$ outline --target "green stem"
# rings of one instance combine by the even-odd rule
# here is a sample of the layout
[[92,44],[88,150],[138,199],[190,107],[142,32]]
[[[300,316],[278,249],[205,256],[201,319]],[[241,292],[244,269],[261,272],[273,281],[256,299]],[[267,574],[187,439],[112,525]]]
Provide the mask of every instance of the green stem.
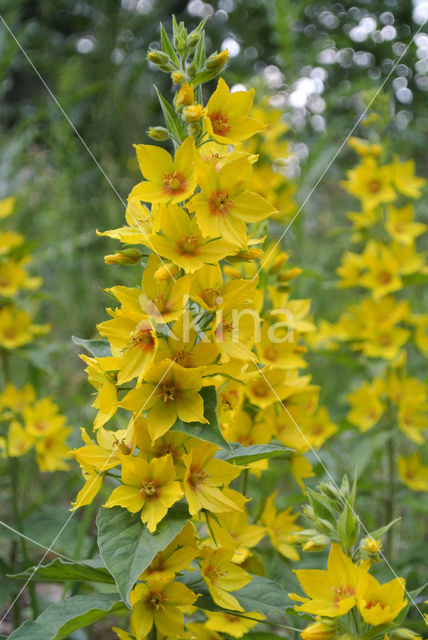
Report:
[[[10,457],[8,459],[9,465],[12,495],[12,505],[16,528],[20,533],[24,533],[24,529],[18,502],[19,465],[19,458]],[[33,582],[28,582],[28,590],[34,619],[39,615],[38,606]],[[21,536],[19,539],[23,558],[27,568],[30,564],[30,562],[27,549],[26,540]]]
[[[395,508],[395,451],[394,438],[393,436],[388,440],[387,447],[387,460],[388,484],[386,506],[387,511],[386,516],[386,524],[394,520]],[[385,550],[387,558],[391,558],[394,546],[394,527],[390,527],[387,532],[386,539]]]

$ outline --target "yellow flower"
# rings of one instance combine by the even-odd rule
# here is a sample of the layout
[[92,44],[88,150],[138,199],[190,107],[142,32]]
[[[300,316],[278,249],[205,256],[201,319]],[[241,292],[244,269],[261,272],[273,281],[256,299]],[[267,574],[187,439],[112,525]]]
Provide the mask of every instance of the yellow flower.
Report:
[[408,245],[412,245],[416,238],[426,232],[427,225],[420,222],[414,221],[414,211],[412,203],[398,209],[392,206],[392,205],[388,207],[388,219],[385,225],[386,229],[394,240],[401,244]]
[[392,184],[393,176],[393,172],[391,167],[387,165],[380,167],[374,157],[370,155],[363,158],[361,164],[347,172],[348,181],[342,181],[342,186],[350,193],[361,200],[363,209],[368,210],[372,210],[380,204],[390,202],[395,200],[397,196]]
[[92,467],[100,471],[110,469],[119,465],[121,461],[119,455],[130,455],[133,451],[135,447],[135,439],[133,425],[132,423],[127,429],[112,431],[101,428],[96,433],[97,444],[94,443],[83,428],[81,430],[82,438],[86,446],[74,449],[72,453],[81,466]]
[[120,240],[123,244],[142,244],[150,247],[149,237],[153,229],[153,222],[151,214],[148,208],[143,205],[135,198],[128,200],[125,216],[129,226],[125,226],[115,229],[102,232],[97,230],[97,235],[102,236],[106,236],[111,238]]
[[187,369],[169,360],[165,360],[157,365],[153,365],[146,373],[142,384],[129,392],[120,403],[120,406],[136,413],[143,411],[149,411],[147,418],[148,428],[153,441],[160,437],[172,427],[178,418],[186,423],[195,422],[208,423],[204,415],[204,408],[202,396],[197,392],[202,388],[203,381],[199,370],[193,370]]
[[[150,319],[140,310],[125,305],[120,308],[111,312],[112,319],[99,324],[97,328],[100,334],[108,339],[112,348],[113,356],[117,356],[117,364],[118,372],[117,381],[119,385],[138,377],[140,383],[145,372],[153,362],[156,352],[158,341],[154,327]],[[135,290],[137,297],[141,294],[140,290]]]
[[211,527],[218,545],[234,549],[234,554],[231,560],[236,564],[242,564],[251,554],[250,549],[256,546],[267,533],[266,527],[261,526],[254,524],[250,524],[248,513],[244,510],[241,512],[232,512],[218,516],[212,521]]
[[157,553],[155,557],[140,578],[141,580],[149,577],[159,578],[165,581],[173,580],[176,574],[188,568],[193,559],[197,557],[200,553],[197,547],[197,541],[193,524],[189,522],[178,535],[164,550]]
[[27,262],[29,261],[27,257],[19,261],[9,261],[0,265],[0,295],[8,298],[13,297],[18,293],[19,289],[35,289],[39,287],[42,281],[41,278],[30,278],[24,268]]
[[294,561],[299,561],[299,555],[297,551],[292,545],[289,540],[291,534],[302,529],[299,525],[295,524],[298,514],[292,514],[290,508],[282,512],[277,512],[275,505],[275,498],[278,492],[276,491],[267,498],[262,515],[262,523],[266,526],[268,534],[274,547],[285,557]]
[[31,437],[17,420],[12,420],[9,425],[7,437],[6,441],[2,445],[5,457],[19,457],[26,454],[32,447],[34,443],[34,438]]
[[218,82],[217,88],[210,98],[206,107],[206,116],[205,121],[208,133],[219,143],[230,144],[235,144],[248,138],[266,127],[263,123],[249,117],[253,102],[254,96],[254,89],[247,91],[239,91],[232,93],[229,92],[229,88],[224,80],[221,77]]
[[257,625],[259,621],[263,620],[264,616],[257,612],[246,612],[246,616],[249,618],[255,618],[255,620],[246,619],[226,612],[213,612],[207,611],[206,614],[208,618],[205,624],[206,628],[210,630],[222,632],[229,636],[236,638],[240,638],[246,634],[251,629]]
[[182,608],[193,604],[198,596],[180,582],[166,582],[162,579],[152,578],[145,584],[140,583],[135,586],[130,595],[132,610],[130,621],[130,628],[133,635],[139,640],[145,640],[154,625],[161,636],[172,637],[178,637],[183,631],[183,613]]
[[170,260],[175,264],[184,269],[186,273],[192,273],[199,269],[205,264],[215,264],[227,255],[235,253],[237,249],[220,238],[215,239],[203,237],[195,218],[190,219],[187,213],[178,205],[170,205],[159,210],[158,214],[162,233],[151,236],[151,246],[160,255]]
[[421,491],[428,492],[428,465],[423,465],[421,461],[419,452],[416,452],[406,458],[403,456],[399,456],[397,460],[398,473],[402,482],[411,489],[415,491]]
[[403,600],[405,589],[405,581],[401,578],[396,578],[387,583],[382,585],[371,575],[366,573],[359,586],[357,592],[357,602],[359,610],[364,621],[372,626],[376,626],[391,622],[396,618],[401,610],[405,607],[407,600]]
[[212,549],[208,547],[204,547],[202,551],[203,555],[203,559],[201,567],[201,574],[209,589],[211,595],[215,603],[223,608],[238,611],[243,611],[242,607],[234,596],[229,592],[238,590],[247,585],[251,580],[251,576],[241,568],[232,563],[231,559],[234,553],[233,549],[222,547]]
[[32,437],[38,438],[45,437],[61,430],[65,427],[66,422],[66,418],[60,414],[58,406],[54,404],[50,398],[44,398],[39,400],[32,406],[24,408],[23,415],[27,433]]
[[214,238],[221,237],[226,241],[238,247],[245,246],[247,238],[245,223],[260,221],[273,214],[276,210],[269,202],[251,190],[251,163],[246,159],[238,159],[225,165],[218,170],[214,167],[205,163],[198,163],[198,181],[202,191],[195,195],[187,205],[188,210],[195,213],[198,225],[203,235]]
[[108,371],[116,369],[117,365],[115,359],[110,357],[102,358],[93,358],[81,353],[80,358],[88,365],[85,370],[88,376],[88,381],[98,392],[97,396],[92,405],[98,412],[94,422],[94,427],[96,430],[103,426],[116,412],[118,403],[116,386],[108,374]]
[[[188,300],[191,281],[190,275],[188,275],[174,279],[174,275],[169,268],[165,269],[165,265],[161,261],[155,254],[151,254],[148,260],[143,274],[142,283],[142,292],[137,289],[133,295],[137,296],[141,311],[148,315],[158,323],[166,323],[179,318],[182,314]],[[166,277],[157,277],[159,268],[166,270]],[[121,289],[127,289],[124,287],[114,287],[112,290],[114,294]]]
[[169,508],[176,502],[181,499],[183,494],[179,482],[175,481],[176,476],[173,461],[169,454],[160,458],[155,458],[148,462],[140,456],[121,456],[122,466],[122,485],[114,489],[104,507],[122,506],[132,513],[141,512],[140,516],[143,523],[147,523],[148,530],[152,533],[156,530],[157,525],[165,516]]
[[396,189],[405,196],[416,199],[421,197],[420,190],[425,186],[426,182],[423,178],[419,178],[414,175],[415,165],[413,159],[405,162],[400,162],[398,157],[395,155],[392,166],[393,178]]
[[213,457],[218,449],[216,445],[204,442],[193,447],[191,451],[182,458],[186,468],[184,479],[184,493],[189,506],[189,511],[192,516],[197,514],[202,508],[215,513],[224,513],[230,511],[241,511],[241,506],[222,491],[227,485],[241,473],[242,468]]
[[293,394],[297,393],[301,390],[309,383],[310,377],[306,376],[299,377],[297,371],[285,371],[281,369],[265,369],[260,370],[264,373],[260,373],[246,384],[244,391],[251,402],[262,409],[266,408],[279,400],[284,400]]
[[7,217],[13,213],[14,208],[16,199],[12,196],[10,196],[1,200],[0,201],[0,219],[6,218]]
[[36,397],[34,387],[30,384],[28,384],[20,390],[11,383],[8,383],[0,395],[0,408],[8,408],[21,413],[25,407],[30,405],[35,402]]
[[135,145],[139,165],[146,182],[139,182],[131,191],[129,199],[136,199],[151,203],[175,203],[184,201],[192,195],[196,185],[196,178],[194,166],[196,155],[194,140],[190,135],[177,149],[174,160],[166,150],[154,145]]
[[81,468],[82,474],[85,480],[85,484],[78,493],[74,502],[71,502],[72,508],[69,510],[74,511],[81,507],[91,503],[100,490],[103,484],[104,475],[91,466],[82,465]]
[[342,616],[355,606],[357,594],[361,583],[367,572],[367,565],[357,566],[345,555],[338,544],[333,543],[330,550],[327,570],[299,570],[295,572],[304,590],[309,597],[303,597],[290,593],[290,597],[303,603],[295,606],[296,611],[302,611],[316,615],[330,617]]
[[364,383],[357,389],[348,395],[348,400],[351,405],[351,410],[348,415],[347,418],[351,423],[359,428],[363,432],[367,431],[377,423],[383,414],[384,410],[384,405],[380,397],[383,390],[383,382],[379,378],[372,381]]
[[36,460],[39,467],[42,472],[47,471],[51,472],[59,470],[67,470],[70,466],[64,461],[72,456],[65,441],[72,430],[71,428],[63,428],[59,431],[50,433],[44,437],[37,440],[35,444],[36,454]]
[[7,349],[15,349],[32,341],[35,336],[48,332],[50,329],[49,325],[37,325],[33,324],[29,315],[23,310],[11,305],[12,306],[5,306],[0,309],[0,347]]
[[208,341],[208,339],[202,332],[198,332],[192,327],[193,318],[188,310],[185,309],[182,317],[175,321],[167,338],[161,340],[159,346],[156,358],[158,362],[166,358],[173,360],[184,367],[189,368],[203,367],[214,362],[219,354],[218,346]]

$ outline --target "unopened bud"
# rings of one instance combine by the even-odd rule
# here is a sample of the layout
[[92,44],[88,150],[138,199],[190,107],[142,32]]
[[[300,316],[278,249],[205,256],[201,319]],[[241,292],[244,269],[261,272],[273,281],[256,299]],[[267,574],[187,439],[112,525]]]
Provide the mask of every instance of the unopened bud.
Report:
[[227,49],[223,49],[219,54],[215,53],[210,56],[209,57],[206,62],[206,69],[217,69],[223,67],[226,63],[229,57],[229,53]]
[[369,560],[372,564],[376,563],[380,561],[380,554],[382,546],[382,542],[370,536],[363,538],[360,542],[360,549],[361,555],[364,560]]
[[318,489],[328,497],[334,500],[336,500],[340,497],[340,493],[338,489],[333,485],[329,483],[320,482],[318,486]]
[[179,267],[178,267],[172,263],[164,263],[156,270],[154,274],[154,278],[157,282],[164,281],[172,280],[179,275],[180,271]]
[[278,273],[282,267],[288,259],[288,255],[284,252],[281,252],[274,261],[272,265],[268,270],[269,273],[272,274]]
[[149,61],[156,65],[167,65],[170,61],[169,56],[165,53],[163,51],[155,50],[150,50],[148,53],[147,58]]
[[316,552],[324,550],[328,546],[330,542],[330,538],[325,535],[319,534],[306,542],[306,544],[302,547],[303,551],[310,552]]
[[294,278],[302,273],[302,269],[298,268],[299,267],[294,267],[294,268],[286,270],[285,272],[280,274],[278,279],[282,282],[287,282]]
[[191,123],[199,121],[203,116],[206,110],[199,104],[194,105],[190,105],[183,108],[183,116],[186,122]]
[[107,255],[104,259],[106,264],[112,265],[113,264],[129,265],[139,263],[143,255],[140,251],[136,249],[129,248]]
[[168,139],[169,138],[169,134],[168,130],[164,127],[158,126],[154,127],[150,127],[147,131],[147,134],[152,138],[155,140],[159,141],[163,141]]
[[422,640],[421,636],[407,628],[398,628],[388,633],[391,640]]
[[187,78],[186,74],[182,71],[176,71],[171,74],[171,77],[174,84],[180,85],[180,86],[186,83],[187,79]]
[[194,89],[192,84],[186,83],[180,89],[174,99],[174,105],[177,110],[181,109],[183,107],[188,106],[193,104],[194,100]]
[[194,122],[192,123],[188,123],[187,128],[187,132],[188,136],[193,136],[195,137],[199,135],[201,131],[201,124],[198,122]]
[[187,44],[190,49],[193,49],[199,43],[200,39],[200,33],[196,32],[197,31],[193,31],[188,35],[187,40]]
[[330,640],[335,634],[335,623],[331,624],[322,622],[315,622],[304,629],[300,634],[303,640]]

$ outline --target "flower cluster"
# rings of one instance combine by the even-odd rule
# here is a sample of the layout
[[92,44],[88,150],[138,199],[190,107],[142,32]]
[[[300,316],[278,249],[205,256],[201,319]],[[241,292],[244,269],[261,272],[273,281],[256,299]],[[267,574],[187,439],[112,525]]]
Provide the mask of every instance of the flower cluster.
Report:
[[[70,457],[65,441],[71,429],[66,426],[66,418],[59,413],[59,409],[49,397],[38,399],[33,385],[29,384],[20,389],[10,382],[9,359],[13,353],[19,353],[19,349],[50,330],[50,326],[34,324],[32,314],[21,305],[20,294],[25,290],[33,291],[42,285],[42,278],[30,276],[26,268],[31,259],[23,235],[13,230],[1,229],[0,234],[0,352],[4,367],[4,386],[0,396],[0,422],[5,426],[6,434],[0,437],[0,447],[3,457],[20,457],[34,447],[36,454],[36,460],[41,471],[53,471],[69,468],[65,460]],[[14,213],[15,198],[10,197],[0,201],[0,219],[4,220]]]
[[[222,78],[204,107],[200,83],[217,75],[227,56],[224,52],[205,59],[203,31],[187,32],[174,22],[174,48],[161,29],[163,52],[149,52],[149,60],[171,74],[177,90],[171,105],[159,95],[167,126],[148,129],[153,139],[173,141],[174,154],[159,146],[138,144],[135,148],[143,180],[133,188],[128,198],[125,227],[98,233],[121,241],[126,247],[106,257],[106,263],[144,266],[136,287],[118,285],[107,290],[118,306],[107,310],[110,318],[97,326],[103,340],[85,342],[91,355],[82,355],[90,382],[96,391],[95,440],[83,429],[84,446],[73,451],[86,481],[73,504],[73,509],[90,503],[101,489],[109,494],[104,509],[124,509],[138,516],[149,533],[155,535],[166,527],[175,509],[184,503],[189,513],[189,524],[167,548],[159,553],[140,577],[129,598],[132,606],[130,625],[133,638],[144,639],[154,626],[162,636],[176,637],[183,631],[183,615],[198,598],[185,584],[183,576],[196,567],[218,611],[185,625],[194,634],[198,628],[229,632],[231,613],[245,610],[234,593],[249,584],[253,576],[244,568],[254,548],[266,535],[282,556],[296,562],[300,556],[288,536],[299,531],[296,512],[278,510],[273,492],[257,514],[247,507],[246,489],[249,473],[258,476],[269,468],[269,459],[280,455],[304,491],[303,478],[314,475],[309,461],[302,455],[312,448],[319,448],[336,430],[325,408],[318,408],[319,389],[300,371],[306,367],[302,337],[316,330],[309,317],[310,301],[291,298],[291,282],[300,269],[288,267],[288,254],[265,242],[262,231],[267,219],[279,213],[255,179],[258,156],[252,151],[266,149],[265,159],[283,146],[279,139],[285,132],[274,111],[272,134],[265,133],[265,123],[252,115],[254,90],[231,92]],[[232,625],[237,638],[263,617],[259,612],[245,612],[253,620]],[[247,150],[243,143],[260,133],[262,138]],[[120,638],[130,637],[126,631],[116,630]],[[290,202],[289,188],[282,196]]]
[[[320,330],[313,340],[319,346],[337,350],[341,344],[357,354],[362,354],[367,364],[367,380],[348,394],[350,409],[346,420],[364,432],[382,423],[390,429],[394,424],[414,443],[421,446],[425,441],[424,432],[428,427],[428,387],[423,381],[410,374],[407,355],[414,344],[424,357],[428,352],[428,315],[412,308],[406,288],[424,283],[428,275],[425,253],[418,251],[417,241],[428,229],[427,225],[416,220],[413,201],[420,198],[425,181],[414,175],[414,161],[402,162],[396,155],[390,163],[381,163],[382,146],[351,137],[350,144],[360,156],[359,166],[347,172],[347,180],[341,183],[345,190],[359,199],[362,210],[348,214],[353,226],[352,240],[360,246],[358,251],[345,251],[337,271],[340,288],[358,288],[366,294],[356,303],[349,306],[336,323],[320,322]],[[416,490],[428,491],[428,465],[422,463],[419,451],[408,456],[400,455],[397,460],[400,479],[409,487]],[[376,361],[380,364],[375,367],[369,364]]]

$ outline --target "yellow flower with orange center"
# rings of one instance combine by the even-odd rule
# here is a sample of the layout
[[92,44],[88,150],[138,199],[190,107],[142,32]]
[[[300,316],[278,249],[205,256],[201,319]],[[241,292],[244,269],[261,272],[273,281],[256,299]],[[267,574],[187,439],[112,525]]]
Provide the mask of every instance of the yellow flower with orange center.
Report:
[[122,485],[114,489],[104,507],[122,506],[132,513],[141,512],[140,516],[143,523],[147,523],[148,530],[152,533],[156,530],[157,525],[166,515],[170,507],[176,502],[182,498],[183,493],[179,482],[175,481],[176,476],[173,461],[169,454],[160,458],[155,458],[148,462],[142,456],[121,456],[122,468]]

